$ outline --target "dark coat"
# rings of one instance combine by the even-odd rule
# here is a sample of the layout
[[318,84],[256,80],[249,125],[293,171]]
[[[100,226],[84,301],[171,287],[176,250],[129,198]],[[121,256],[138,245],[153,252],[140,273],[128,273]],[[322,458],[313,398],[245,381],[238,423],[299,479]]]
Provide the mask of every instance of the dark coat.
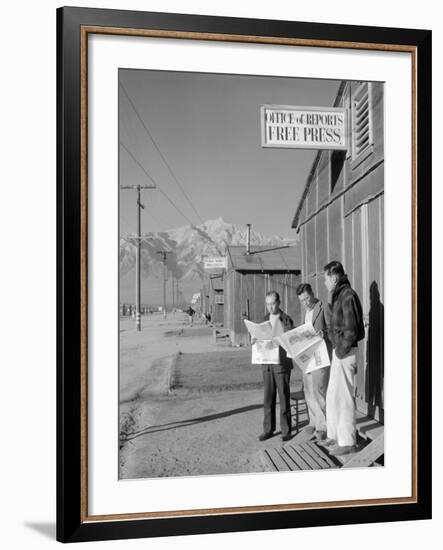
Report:
[[[292,359],[287,357],[286,351],[279,345],[279,365],[273,365],[275,372],[288,372],[293,368],[293,364]],[[292,318],[285,313],[281,309],[279,317],[283,326],[284,332],[294,329],[294,324]],[[268,313],[264,316],[264,321],[270,321],[270,314]]]
[[340,359],[350,352],[352,347],[357,347],[357,343],[364,338],[365,333],[361,303],[357,294],[351,287],[347,276],[343,276],[338,281],[332,295],[331,303],[328,304],[327,316],[326,320],[329,328],[328,332],[330,340],[337,356]]

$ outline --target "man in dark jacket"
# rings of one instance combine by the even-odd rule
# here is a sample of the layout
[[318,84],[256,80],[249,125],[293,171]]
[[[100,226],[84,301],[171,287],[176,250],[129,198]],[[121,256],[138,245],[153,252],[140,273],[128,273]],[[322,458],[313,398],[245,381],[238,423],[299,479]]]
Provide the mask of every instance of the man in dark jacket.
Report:
[[352,288],[340,262],[332,261],[325,266],[325,284],[329,292],[329,300],[327,314],[328,335],[333,347],[332,362],[330,372],[330,376],[326,399],[327,439],[324,444],[330,448],[330,454],[337,456],[346,454],[355,450],[356,438],[356,431],[354,385],[354,379],[357,369],[357,351],[358,341],[364,338],[364,330],[362,308],[358,295]]
[[[263,425],[264,429],[263,433],[259,436],[259,440],[263,441],[273,436],[276,426],[276,396],[278,391],[280,406],[280,423],[283,441],[288,441],[291,437],[290,385],[290,374],[293,367],[292,359],[287,357],[284,349],[279,345],[279,364],[262,365],[264,386],[264,421]],[[294,327],[292,319],[280,309],[280,299],[279,294],[275,291],[269,291],[266,296],[266,307],[268,312],[264,320],[271,323],[274,336],[278,336],[284,332],[291,330]]]

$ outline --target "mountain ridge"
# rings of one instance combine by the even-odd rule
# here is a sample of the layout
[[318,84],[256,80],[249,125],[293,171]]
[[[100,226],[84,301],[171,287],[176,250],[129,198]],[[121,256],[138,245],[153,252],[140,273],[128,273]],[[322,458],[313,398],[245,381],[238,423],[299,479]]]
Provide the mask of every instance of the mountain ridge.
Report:
[[[203,261],[205,257],[226,255],[226,248],[231,245],[246,245],[247,226],[230,223],[220,217],[196,226],[190,224],[166,231],[151,232],[143,236],[141,247],[142,294],[142,300],[146,303],[161,303],[163,294],[163,258],[159,251],[167,251],[166,264],[170,299],[172,303],[172,287],[171,278],[178,279],[183,300],[189,301],[193,293],[199,291],[204,275]],[[135,263],[136,245],[135,234],[120,239],[120,256],[119,260],[120,276],[120,302],[130,302],[134,300]],[[251,246],[273,246],[296,245],[297,239],[286,238],[276,235],[270,237],[251,230]]]

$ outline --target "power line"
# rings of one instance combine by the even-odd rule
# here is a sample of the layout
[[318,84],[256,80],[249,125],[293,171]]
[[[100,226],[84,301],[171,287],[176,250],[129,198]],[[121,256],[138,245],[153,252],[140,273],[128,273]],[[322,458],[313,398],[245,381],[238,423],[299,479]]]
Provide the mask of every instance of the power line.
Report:
[[129,150],[121,141],[120,143],[125,150],[136,163],[142,170],[147,177],[156,185],[158,191],[164,195],[165,197],[178,212],[194,227],[194,224],[175,204],[169,197],[160,187],[159,185],[154,179],[146,170],[140,162]]
[[203,219],[197,211],[192,202],[183,188],[159,147],[156,142],[154,138],[141,117],[136,108],[134,103],[121,81],[120,85],[131,105],[136,115],[149,137],[154,146],[162,159],[174,181],[180,189],[193,210],[201,222],[204,223]]
[[155,185],[157,185],[156,183],[152,177],[146,170],[132,153],[125,145],[125,144],[120,141],[120,144],[128,154],[141,169],[150,181]]
[[158,191],[164,195],[164,196],[177,211],[192,225],[190,226],[194,226],[194,223],[182,212],[168,196],[162,189],[158,188]]

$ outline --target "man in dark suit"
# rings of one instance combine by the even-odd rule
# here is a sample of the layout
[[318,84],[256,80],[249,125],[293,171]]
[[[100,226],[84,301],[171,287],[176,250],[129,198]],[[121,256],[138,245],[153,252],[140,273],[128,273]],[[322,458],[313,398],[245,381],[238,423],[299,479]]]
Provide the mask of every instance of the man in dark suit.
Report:
[[[291,437],[290,385],[290,372],[293,367],[292,359],[287,358],[285,350],[279,345],[279,364],[262,365],[263,372],[264,390],[264,414],[263,433],[259,436],[259,440],[263,441],[273,436],[276,426],[276,396],[278,391],[280,406],[280,423],[283,441],[288,441]],[[266,296],[266,307],[268,312],[264,320],[270,322],[272,326],[273,336],[278,336],[284,332],[291,330],[294,326],[292,319],[280,309],[280,299],[279,294],[275,291],[269,291]]]
[[[304,394],[309,414],[309,425],[306,429],[315,435],[317,440],[325,440],[327,436],[326,413],[326,396],[330,371],[330,367],[325,367],[308,374],[303,373]],[[311,285],[307,283],[302,283],[297,287],[296,292],[300,302],[305,311],[305,323],[311,323],[318,334],[324,338],[331,359],[332,347],[328,337],[328,332],[323,305],[321,301],[315,297]]]

